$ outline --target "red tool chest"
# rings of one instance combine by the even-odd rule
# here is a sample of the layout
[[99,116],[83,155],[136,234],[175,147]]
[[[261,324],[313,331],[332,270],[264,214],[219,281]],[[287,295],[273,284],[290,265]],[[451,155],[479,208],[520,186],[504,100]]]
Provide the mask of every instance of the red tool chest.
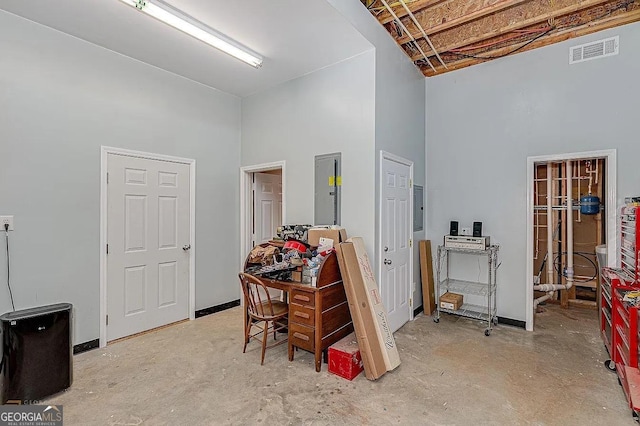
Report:
[[640,207],[636,206],[624,206],[621,210],[620,222],[621,232],[621,244],[620,248],[621,262],[621,268],[629,278],[630,283],[636,285],[640,284],[640,240],[639,223],[636,219],[640,211]]
[[[619,286],[619,280],[611,268],[603,268],[601,276],[600,295],[600,324],[601,336],[610,357],[613,353],[612,348],[613,313],[612,289],[615,286]],[[607,364],[611,369],[615,369],[615,364],[611,365]]]
[[630,292],[640,291],[640,235],[637,217],[640,207],[636,206],[623,206],[620,212],[621,235],[620,250],[621,268],[603,268],[601,276],[600,298],[600,329],[602,338],[611,358],[604,364],[610,369],[616,371],[628,403],[633,412],[634,417],[638,418],[640,411],[640,389],[639,350],[640,338],[638,331],[638,326],[640,306],[631,301],[625,301],[624,297]]
[[633,285],[622,269],[603,268],[601,288],[601,335],[611,358],[605,362],[606,367],[616,372],[628,403],[636,418],[640,412],[640,372],[638,368],[640,337],[638,333],[638,316],[640,312],[640,307],[624,300],[624,296],[629,292],[640,291],[640,286]]
[[613,328],[612,345],[613,351],[612,358],[616,364],[616,368],[620,364],[638,368],[638,307],[623,301],[624,295],[628,292],[636,291],[640,289],[626,286],[620,286],[614,287],[613,308],[615,312],[613,316]]

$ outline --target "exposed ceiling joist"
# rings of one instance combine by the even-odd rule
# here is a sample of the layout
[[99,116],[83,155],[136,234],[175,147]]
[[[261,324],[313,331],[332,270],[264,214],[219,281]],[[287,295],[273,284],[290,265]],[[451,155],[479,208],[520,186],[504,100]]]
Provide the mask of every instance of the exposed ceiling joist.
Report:
[[[382,13],[380,0],[361,0],[378,19],[426,76],[433,75],[528,50],[604,29],[639,21],[640,0],[446,0],[442,1],[404,0],[406,7],[399,1],[386,1],[393,14],[386,9]],[[427,52],[429,61],[433,62],[441,58],[447,66],[437,66],[435,71],[426,67],[427,62],[421,52]],[[397,17],[396,21],[387,19],[393,15]]]
[[[552,19],[571,14],[580,10],[606,3],[611,0],[586,0],[576,4],[574,0],[564,0],[564,2],[573,3],[567,6],[556,9],[551,8],[547,11],[540,14],[533,14],[533,17],[524,16],[524,20],[517,21],[513,18],[521,13],[526,13],[526,10],[518,10],[514,8],[509,14],[501,14],[491,17],[493,20],[490,27],[486,22],[477,22],[477,24],[473,29],[475,35],[469,37],[467,33],[451,31],[443,32],[432,37],[435,41],[438,52],[441,53],[457,49],[468,45],[472,45],[476,43],[518,30],[544,23]],[[544,3],[549,4],[548,0],[540,0],[540,3]],[[482,32],[482,28],[491,28],[486,32]],[[562,6],[562,0],[559,2]]]
[[[442,3],[449,0],[406,0],[407,5],[410,11],[415,13],[416,11]],[[390,3],[390,6],[395,14],[398,18],[402,18],[408,15],[408,13],[398,1]],[[385,10],[378,15],[378,19],[382,24],[386,24],[394,20],[392,14]]]
[[[400,0],[403,7],[407,12],[410,18],[420,31],[423,37],[431,49],[434,53],[440,63],[446,68],[448,68],[444,62],[422,27],[414,15],[411,11],[407,6],[405,0]],[[421,50],[420,46],[414,38],[414,42],[419,50]],[[405,27],[405,32],[409,32],[408,31]],[[411,39],[414,37],[410,35]],[[424,58],[428,61],[428,58]]]
[[[435,8],[433,10],[425,11],[416,15],[428,36],[437,33],[501,11],[506,9],[526,2],[528,0],[500,0],[496,2],[495,0],[474,0],[465,2],[464,6],[453,11],[449,9],[449,4],[442,5],[442,11]],[[412,27],[409,27],[414,37],[420,37],[420,31]],[[406,36],[398,40],[398,44],[405,44]],[[434,21],[441,21],[435,24]]]
[[[521,52],[526,51],[571,39],[599,31],[630,23],[640,21],[640,8],[621,17],[611,17],[583,27],[563,30],[548,37],[535,41],[519,50]],[[447,62],[448,71],[460,69],[486,61],[473,58],[460,59],[460,60]],[[491,51],[492,55],[497,56],[503,55],[513,49],[512,45]],[[423,68],[423,73],[427,76],[437,75],[433,71],[427,72]],[[440,73],[447,71],[442,67],[436,67],[437,72]]]
[[[414,43],[415,47],[421,54],[421,59],[425,59],[424,60],[434,72],[436,71],[430,60],[421,47],[411,35],[407,28],[406,28],[402,22],[395,14],[389,5],[385,0],[380,0],[388,11],[394,18],[394,21],[400,26],[404,33],[409,34],[412,42]],[[402,3],[405,8],[406,8],[406,4]],[[442,65],[446,65],[443,63],[442,61]]]

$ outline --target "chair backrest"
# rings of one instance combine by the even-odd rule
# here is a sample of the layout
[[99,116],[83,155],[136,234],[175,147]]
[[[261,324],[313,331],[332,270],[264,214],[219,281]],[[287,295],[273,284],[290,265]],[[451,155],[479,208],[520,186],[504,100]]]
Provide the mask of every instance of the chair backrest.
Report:
[[245,304],[250,315],[259,319],[262,319],[275,316],[270,295],[267,286],[258,278],[252,275],[244,273],[239,273],[239,276],[244,296]]

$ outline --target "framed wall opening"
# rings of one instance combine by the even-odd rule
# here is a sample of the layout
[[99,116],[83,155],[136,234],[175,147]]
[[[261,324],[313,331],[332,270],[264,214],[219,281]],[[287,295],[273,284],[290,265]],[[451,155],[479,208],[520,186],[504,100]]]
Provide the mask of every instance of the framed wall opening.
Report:
[[241,167],[240,172],[240,208],[241,226],[240,233],[241,239],[239,259],[239,270],[243,269],[246,256],[255,244],[254,229],[254,185],[256,173],[263,173],[281,176],[282,193],[281,198],[281,223],[286,223],[286,161],[280,161],[278,162],[267,163],[250,166]]
[[[593,279],[597,262],[595,247],[605,245],[608,265],[615,265],[618,242],[616,236],[616,150],[607,150],[533,157],[527,159],[528,200],[527,217],[527,277],[526,329],[533,330],[534,326],[535,311],[541,303],[558,303],[564,307],[577,306],[595,307],[595,301],[577,295],[578,291],[589,293],[593,286],[597,296],[597,281]],[[591,205],[597,196],[597,213],[586,211],[586,206],[596,209],[595,204]]]

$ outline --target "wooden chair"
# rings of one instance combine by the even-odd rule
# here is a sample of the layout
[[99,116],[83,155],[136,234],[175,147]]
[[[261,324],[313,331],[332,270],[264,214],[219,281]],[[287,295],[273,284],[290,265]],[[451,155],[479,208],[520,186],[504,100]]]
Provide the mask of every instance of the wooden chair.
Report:
[[[252,275],[239,272],[239,276],[244,296],[245,307],[247,314],[246,322],[244,325],[244,342],[243,353],[245,353],[249,340],[262,334],[262,342],[261,365],[263,365],[266,348],[273,347],[286,342],[286,338],[267,347],[267,339],[270,332],[273,332],[274,340],[277,340],[277,332],[281,330],[286,330],[288,326],[288,304],[277,300],[272,300],[267,287],[260,279]],[[254,334],[250,334],[254,326],[261,329]]]

